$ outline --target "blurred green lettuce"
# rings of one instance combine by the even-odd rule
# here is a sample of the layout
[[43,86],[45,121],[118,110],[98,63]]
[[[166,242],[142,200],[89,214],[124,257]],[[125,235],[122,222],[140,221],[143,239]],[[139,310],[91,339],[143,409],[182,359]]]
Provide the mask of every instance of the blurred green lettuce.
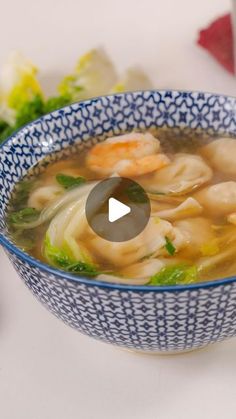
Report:
[[62,79],[58,87],[58,94],[52,97],[46,98],[37,77],[38,72],[37,68],[25,57],[17,51],[12,53],[2,69],[0,77],[0,142],[4,141],[6,138],[26,124],[40,117],[45,114],[74,102],[105,94],[142,89],[146,89],[152,87],[150,81],[144,72],[138,69],[129,69],[121,79],[118,78],[114,65],[106,53],[103,49],[93,49],[81,57],[78,61],[73,72]]

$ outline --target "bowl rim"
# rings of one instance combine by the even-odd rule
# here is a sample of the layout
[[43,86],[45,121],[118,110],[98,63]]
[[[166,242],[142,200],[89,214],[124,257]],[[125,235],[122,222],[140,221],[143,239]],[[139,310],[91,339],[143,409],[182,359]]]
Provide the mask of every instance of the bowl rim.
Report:
[[[135,285],[112,283],[89,278],[84,276],[74,275],[60,269],[51,266],[31,256],[16,246],[0,232],[0,244],[11,253],[28,264],[41,270],[67,281],[88,286],[103,288],[110,290],[141,292],[176,292],[191,291],[218,287],[224,285],[229,285],[236,282],[236,276],[232,276],[209,281],[190,284],[169,286],[141,285]],[[0,144],[0,150],[9,142],[14,138],[17,138],[23,130],[33,126],[36,122],[44,120],[48,116],[53,114],[59,111],[68,109],[75,105],[90,104],[100,98],[108,98],[116,96],[122,96],[131,93],[168,93],[191,94],[201,94],[208,95],[211,97],[223,97],[227,99],[232,100],[236,103],[236,98],[232,96],[210,92],[172,89],[149,89],[145,90],[140,90],[129,92],[130,91],[94,97],[80,102],[74,102],[69,105],[57,109],[34,120],[27,124],[26,124],[16,131]]]

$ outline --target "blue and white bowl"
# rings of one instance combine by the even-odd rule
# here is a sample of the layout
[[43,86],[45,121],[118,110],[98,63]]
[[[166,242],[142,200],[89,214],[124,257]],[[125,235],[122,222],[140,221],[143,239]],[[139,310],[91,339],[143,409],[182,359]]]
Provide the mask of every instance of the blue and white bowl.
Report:
[[0,188],[1,192],[0,213],[0,241],[17,272],[36,297],[52,312],[69,325],[94,338],[123,347],[147,352],[163,352],[184,351],[204,346],[236,335],[236,277],[204,283],[171,287],[129,286],[105,283],[72,275],[53,268],[33,258],[15,246],[7,235],[5,221],[6,211],[11,192],[16,184],[34,165],[47,156],[48,161],[56,159],[54,152],[60,152],[61,156],[69,154],[68,146],[74,145],[77,150],[82,150],[90,145],[90,138],[102,139],[126,131],[156,127],[203,129],[210,134],[223,134],[236,135],[236,98],[194,92],[160,91],[146,91],[144,92],[127,93],[97,98],[69,106],[49,114],[30,124],[8,139],[0,148]]

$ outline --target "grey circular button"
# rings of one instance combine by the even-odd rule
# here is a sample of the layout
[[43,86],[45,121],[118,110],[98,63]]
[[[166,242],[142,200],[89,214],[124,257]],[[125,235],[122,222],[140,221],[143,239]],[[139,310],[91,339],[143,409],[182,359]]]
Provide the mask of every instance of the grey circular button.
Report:
[[149,220],[151,209],[149,199],[144,189],[136,182],[127,178],[113,177],[101,181],[94,187],[87,198],[86,207],[86,214],[87,220],[92,230],[98,235],[104,239],[114,242],[121,242],[129,240],[135,237],[143,231]]

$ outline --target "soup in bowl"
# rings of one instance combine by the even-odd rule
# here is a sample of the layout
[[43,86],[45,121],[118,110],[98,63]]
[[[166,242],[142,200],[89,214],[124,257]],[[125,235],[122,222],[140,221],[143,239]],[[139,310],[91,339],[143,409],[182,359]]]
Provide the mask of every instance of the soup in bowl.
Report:
[[[28,125],[6,141],[0,149],[1,215],[1,243],[20,276],[40,301],[65,322],[82,332],[107,342],[133,349],[152,352],[173,352],[198,348],[234,335],[236,326],[234,315],[236,261],[236,143],[234,136],[236,129],[233,117],[236,103],[234,98],[201,93],[160,91],[147,91],[107,96],[72,105],[52,113]],[[118,208],[126,211],[117,215]]]

